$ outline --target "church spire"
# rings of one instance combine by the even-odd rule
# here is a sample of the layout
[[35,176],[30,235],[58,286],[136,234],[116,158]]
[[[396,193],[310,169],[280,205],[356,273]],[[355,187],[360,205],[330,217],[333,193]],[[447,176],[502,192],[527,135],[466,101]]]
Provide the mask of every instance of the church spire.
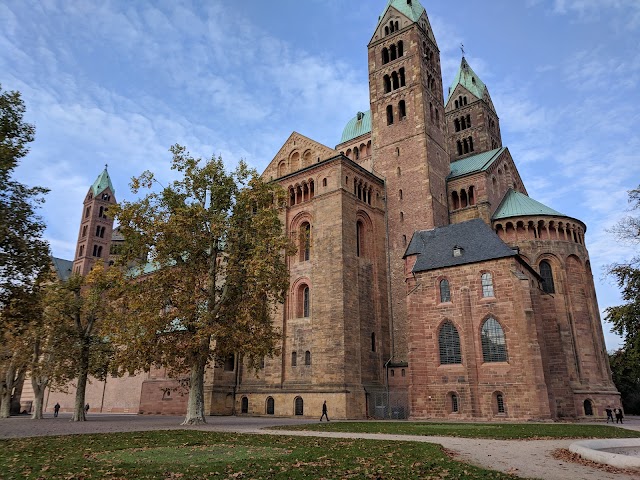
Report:
[[91,187],[94,196],[98,195],[108,188],[110,188],[112,194],[115,194],[115,188],[114,188],[107,170],[108,166],[105,163],[105,168],[97,178]]
[[487,100],[488,94],[488,90],[486,86],[475,72],[471,68],[464,55],[464,46],[461,44],[462,54],[463,54],[460,66],[455,78],[449,89],[449,98],[459,84],[462,86],[470,93],[482,100]]

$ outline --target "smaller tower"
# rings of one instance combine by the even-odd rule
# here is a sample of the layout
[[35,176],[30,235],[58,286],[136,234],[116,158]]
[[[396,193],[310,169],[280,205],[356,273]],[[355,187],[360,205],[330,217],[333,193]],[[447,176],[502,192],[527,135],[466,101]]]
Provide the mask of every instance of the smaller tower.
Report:
[[463,55],[459,70],[449,90],[449,96],[445,108],[445,112],[447,128],[447,145],[451,161],[455,161],[468,156],[492,150],[502,147],[499,119],[486,86],[471,68]]
[[113,219],[108,214],[108,210],[111,206],[116,204],[115,192],[105,164],[105,168],[90,188],[84,201],[79,233],[73,267],[73,273],[83,275],[89,272],[96,261],[100,260],[106,263],[109,258],[113,224]]

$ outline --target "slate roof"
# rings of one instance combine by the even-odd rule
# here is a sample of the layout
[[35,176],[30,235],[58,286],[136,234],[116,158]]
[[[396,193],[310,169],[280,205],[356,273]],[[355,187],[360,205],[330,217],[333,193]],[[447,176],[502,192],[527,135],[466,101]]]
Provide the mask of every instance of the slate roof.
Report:
[[388,9],[392,6],[393,7],[412,21],[417,22],[421,16],[425,9],[418,0],[411,0],[410,4],[405,0],[389,0],[387,5],[382,13],[379,18],[378,25],[379,27],[380,22],[386,13]]
[[476,73],[470,67],[465,57],[462,57],[461,64],[457,74],[453,82],[449,88],[448,95],[450,96],[454,91],[458,84],[460,84],[479,99],[483,99],[485,96],[485,91],[488,91],[485,84],[480,79]]
[[110,188],[112,193],[115,194],[115,189],[108,174],[106,166],[102,173],[98,176],[96,180],[91,187],[93,191],[93,195],[96,196],[108,188]]
[[493,216],[493,220],[501,219],[519,216],[538,215],[560,216],[564,217],[567,216],[523,194],[512,189],[509,189]]
[[[474,219],[469,221],[429,230],[415,232],[404,256],[419,255],[413,268],[413,273],[492,260],[496,259],[516,256],[517,252],[505,244],[489,226],[482,219]],[[453,255],[454,247],[461,247],[462,255],[457,257]]]
[[54,268],[57,275],[60,280],[65,281],[71,276],[72,272],[73,261],[63,259],[51,256],[51,260]]
[[500,156],[507,148],[505,147],[500,148],[474,155],[451,163],[450,166],[451,171],[448,177],[449,180],[469,174],[487,170]]
[[340,144],[344,143],[360,136],[371,132],[372,129],[371,124],[371,110],[364,112],[360,112],[347,123],[343,131]]

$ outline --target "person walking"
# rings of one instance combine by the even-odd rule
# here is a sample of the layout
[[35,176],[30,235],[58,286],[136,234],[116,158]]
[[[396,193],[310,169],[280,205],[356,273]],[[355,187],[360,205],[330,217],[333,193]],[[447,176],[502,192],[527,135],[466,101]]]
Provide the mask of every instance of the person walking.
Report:
[[85,414],[88,413],[89,409],[90,409],[90,405],[87,403],[84,408],[85,412]]
[[320,419],[320,423],[325,416],[328,423],[330,421],[328,417],[327,409],[326,400],[325,400],[322,407],[322,415]]
[[623,416],[624,418],[623,412],[621,408],[619,408],[615,410],[616,418],[616,423],[620,423],[623,424]]
[[58,417],[59,412],[60,408],[60,404],[58,403],[56,403],[54,407],[54,417]]
[[614,422],[613,412],[610,406],[608,406],[605,410],[605,411],[607,415],[607,422],[608,424],[610,419],[613,424]]

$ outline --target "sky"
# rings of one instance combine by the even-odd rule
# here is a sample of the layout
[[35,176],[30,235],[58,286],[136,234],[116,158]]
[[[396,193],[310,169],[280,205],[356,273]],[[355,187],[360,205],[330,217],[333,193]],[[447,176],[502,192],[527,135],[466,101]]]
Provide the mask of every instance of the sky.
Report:
[[[164,183],[172,178],[169,147],[177,142],[199,157],[221,156],[231,168],[242,158],[261,172],[294,130],[332,148],[339,142],[345,124],[358,112],[369,109],[367,46],[388,0],[243,0],[3,0],[0,4],[0,80],[3,90],[20,90],[27,108],[26,120],[36,125],[36,139],[15,175],[20,182],[51,188],[41,214],[47,224],[46,235],[55,257],[73,259],[84,196],[106,163],[119,200],[134,200],[128,186],[131,177],[152,169]],[[508,147],[531,197],[588,225],[586,237],[601,311],[620,302],[618,287],[604,275],[604,266],[632,257],[632,247],[621,243],[607,230],[628,212],[627,191],[639,185],[640,63],[640,0],[423,0],[440,49],[445,93],[459,67],[463,43],[469,64],[488,87],[500,119],[503,144]],[[607,348],[616,349],[621,341],[604,325]]]

